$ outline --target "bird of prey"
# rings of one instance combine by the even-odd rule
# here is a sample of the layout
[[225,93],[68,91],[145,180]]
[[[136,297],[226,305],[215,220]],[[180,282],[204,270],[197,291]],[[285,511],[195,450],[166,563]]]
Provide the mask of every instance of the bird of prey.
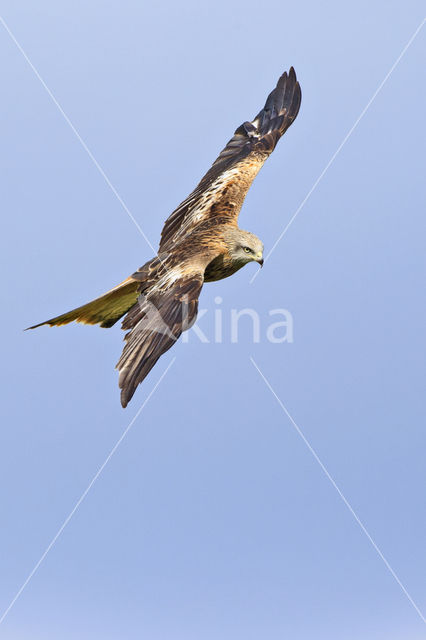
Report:
[[263,244],[257,236],[238,227],[238,216],[249,187],[265,161],[274,149],[278,141],[297,116],[301,101],[301,91],[294,69],[290,67],[279,79],[275,89],[269,94],[264,107],[252,121],[247,121],[237,128],[233,136],[191,194],[170,214],[163,227],[158,254],[125,280],[100,297],[80,307],[29,328],[33,329],[42,325],[59,326],[74,321],[110,328],[125,314],[122,327],[126,332],[124,349],[117,365],[122,406],[126,407],[136,390],[158,360],[196,320],[199,296],[204,282],[216,281],[229,276],[251,261],[263,264]]

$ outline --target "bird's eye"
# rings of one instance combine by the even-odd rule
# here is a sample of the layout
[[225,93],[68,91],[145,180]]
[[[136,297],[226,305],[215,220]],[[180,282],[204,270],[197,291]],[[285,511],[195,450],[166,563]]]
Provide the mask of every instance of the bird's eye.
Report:
[[244,252],[249,253],[251,253],[251,249],[249,247],[245,246],[246,247],[243,247]]

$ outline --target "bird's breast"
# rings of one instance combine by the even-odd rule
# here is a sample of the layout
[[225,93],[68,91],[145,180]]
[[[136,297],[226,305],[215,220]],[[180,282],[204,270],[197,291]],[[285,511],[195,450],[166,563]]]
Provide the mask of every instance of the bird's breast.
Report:
[[207,266],[204,273],[204,282],[210,282],[220,280],[232,275],[241,268],[243,264],[232,261],[229,255],[225,254],[221,254],[212,260]]

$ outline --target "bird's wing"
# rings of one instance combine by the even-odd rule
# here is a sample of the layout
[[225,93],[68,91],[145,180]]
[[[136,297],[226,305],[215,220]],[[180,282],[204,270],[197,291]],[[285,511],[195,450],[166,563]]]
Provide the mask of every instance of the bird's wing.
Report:
[[128,312],[123,321],[122,328],[129,331],[125,336],[125,346],[117,366],[119,373],[119,385],[121,389],[121,406],[126,407],[137,387],[147,375],[162,354],[172,347],[183,331],[189,328],[195,322],[198,306],[198,299],[203,283],[203,269],[176,267],[168,270],[150,286],[145,282],[143,291],[138,300]]
[[236,225],[239,212],[246,194],[253,180],[267,158],[271,154],[280,138],[290,126],[298,114],[301,100],[301,90],[292,66],[289,73],[285,72],[279,79],[276,88],[270,93],[263,108],[251,122],[245,122],[240,126],[214,163],[195,189],[166,220],[161,236],[160,251],[169,249],[196,226],[213,218]]

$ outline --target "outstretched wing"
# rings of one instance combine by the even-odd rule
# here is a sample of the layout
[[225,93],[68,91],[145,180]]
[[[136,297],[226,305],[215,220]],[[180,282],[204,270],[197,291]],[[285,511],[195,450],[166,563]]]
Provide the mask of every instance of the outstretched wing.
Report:
[[251,122],[245,122],[236,130],[234,135],[220,154],[210,169],[194,190],[167,219],[162,232],[159,251],[162,251],[172,246],[196,226],[210,219],[218,218],[222,221],[237,225],[237,218],[246,194],[253,180],[267,158],[271,154],[280,138],[290,126],[298,114],[301,100],[301,90],[292,66],[289,73],[285,72],[279,79],[276,87],[269,95],[264,107]]
[[119,385],[121,389],[121,405],[126,407],[137,387],[148,374],[161,355],[171,348],[184,330],[189,329],[195,321],[198,308],[198,299],[203,283],[202,273],[182,273],[175,279],[171,270],[163,281],[160,280],[144,291],[125,317],[122,324],[123,330],[130,330],[125,337],[126,344],[117,366],[119,373]]

